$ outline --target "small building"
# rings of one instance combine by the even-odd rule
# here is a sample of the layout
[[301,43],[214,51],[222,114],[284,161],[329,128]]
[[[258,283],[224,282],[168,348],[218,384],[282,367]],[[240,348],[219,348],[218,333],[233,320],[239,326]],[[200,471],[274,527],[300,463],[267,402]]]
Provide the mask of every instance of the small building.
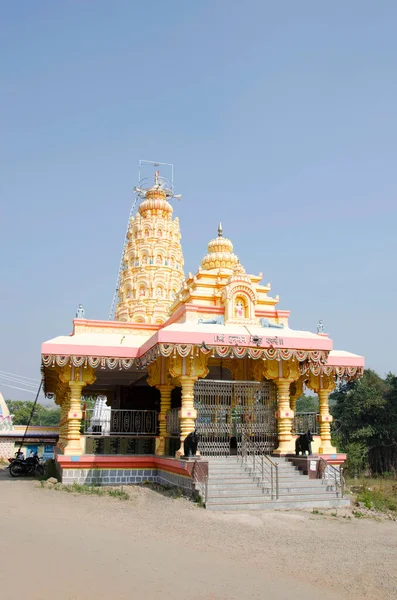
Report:
[[[45,392],[55,396],[55,402],[62,408],[56,459],[64,482],[120,483],[156,480],[186,487],[192,476],[190,463],[182,462],[185,438],[194,431],[198,432],[201,461],[213,457],[242,456],[248,449],[262,455],[280,457],[295,453],[295,434],[311,430],[314,435],[313,452],[333,464],[340,464],[345,459],[331,443],[332,418],[327,401],[337,381],[358,378],[363,374],[364,358],[335,348],[320,322],[316,332],[293,330],[289,325],[290,311],[279,308],[279,296],[271,296],[271,285],[262,283],[262,274],[248,274],[235,253],[232,241],[225,237],[220,224],[216,238],[212,239],[196,273],[185,277],[179,220],[173,217],[172,188],[156,174],[154,184],[140,191],[142,199],[136,214],[130,219],[118,289],[118,301],[113,321],[87,320],[81,306],[74,322],[72,334],[51,339],[42,345],[42,368]],[[306,387],[319,396],[319,414],[296,415],[296,401]]]
[[54,449],[58,439],[59,433],[59,427],[39,426],[35,426],[13,425],[13,415],[10,414],[8,407],[1,393],[0,394],[0,459],[7,460],[13,457],[20,446],[25,457],[37,453],[47,459],[54,457]]

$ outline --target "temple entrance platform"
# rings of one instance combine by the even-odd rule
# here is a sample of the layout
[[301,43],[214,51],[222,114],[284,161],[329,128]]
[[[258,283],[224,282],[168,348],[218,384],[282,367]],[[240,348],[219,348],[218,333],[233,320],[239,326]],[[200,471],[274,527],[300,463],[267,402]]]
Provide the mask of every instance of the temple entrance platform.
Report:
[[351,502],[344,498],[344,488],[343,471],[337,466],[345,459],[345,455],[330,457],[336,465],[326,460],[323,456],[291,457],[279,457],[264,455],[256,455],[217,457],[193,457],[189,459],[180,459],[149,455],[145,456],[87,455],[76,457],[57,455],[56,459],[59,476],[63,484],[107,485],[111,486],[152,483],[178,488],[187,496],[201,499],[206,508],[214,510],[248,510],[312,508],[327,508],[347,506]]

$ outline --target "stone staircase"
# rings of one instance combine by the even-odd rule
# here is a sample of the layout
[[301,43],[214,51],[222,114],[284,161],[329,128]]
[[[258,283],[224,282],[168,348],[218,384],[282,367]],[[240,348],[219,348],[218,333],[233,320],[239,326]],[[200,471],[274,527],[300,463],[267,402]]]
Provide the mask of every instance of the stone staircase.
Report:
[[212,510],[247,510],[321,508],[336,508],[349,506],[350,500],[338,497],[334,486],[324,484],[320,479],[310,479],[295,467],[285,457],[272,458],[278,465],[279,494],[277,499],[272,496],[270,482],[261,483],[255,472],[253,474],[250,463],[242,465],[241,461],[234,456],[224,458],[208,458],[208,487],[206,508]]

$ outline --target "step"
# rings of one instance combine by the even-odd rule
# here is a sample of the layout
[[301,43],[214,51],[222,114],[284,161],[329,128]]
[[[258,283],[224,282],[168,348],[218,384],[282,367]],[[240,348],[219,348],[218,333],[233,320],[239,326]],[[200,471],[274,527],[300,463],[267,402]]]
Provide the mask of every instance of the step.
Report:
[[[251,479],[248,481],[241,481],[225,482],[221,480],[219,481],[208,480],[208,489],[229,489],[234,488],[239,489],[243,489],[247,487],[253,486],[257,487],[259,485],[257,481]],[[270,482],[269,485],[270,487]]]
[[270,500],[266,502],[262,502],[252,503],[251,498],[248,502],[233,503],[227,504],[222,499],[215,501],[209,500],[206,504],[206,509],[210,510],[227,511],[267,510],[287,510],[320,508],[341,508],[350,506],[350,499],[332,498],[331,499],[301,500],[283,501],[277,500]]
[[[262,502],[267,499],[270,499],[271,494],[265,493],[261,493],[261,491],[257,489],[249,489],[247,490],[239,491],[231,490],[209,494],[207,499],[208,503],[221,498],[227,503],[237,503],[245,502],[246,497],[250,496],[250,502]],[[286,501],[305,501],[331,499],[338,499],[334,493],[327,492],[320,494],[313,493],[304,493],[290,494],[283,496],[279,496],[279,500]]]
[[[254,483],[249,486],[241,485],[228,486],[218,485],[208,485],[208,493],[210,496],[218,494],[222,494],[226,495],[230,493],[234,495],[244,494],[250,491],[255,491],[267,494],[271,494],[271,486],[269,485],[261,486],[263,485]],[[292,486],[288,488],[279,488],[279,496],[302,495],[311,495],[336,494],[336,489],[331,487],[325,488],[321,488],[309,486],[304,486],[294,487]]]
[[218,478],[208,478],[208,485],[214,484],[217,485],[225,485],[232,486],[235,484],[240,484],[249,485],[258,482],[251,477],[228,478],[226,477],[222,477]]
[[256,486],[251,487],[253,488],[249,488],[237,490],[232,489],[218,490],[208,490],[208,499],[212,501],[213,499],[222,497],[227,499],[232,498],[240,499],[245,497],[250,496],[254,498],[260,498],[263,500],[264,496],[266,497],[268,494]]
[[[209,472],[230,471],[236,471],[240,470],[253,469],[254,467],[253,463],[242,464],[244,465],[239,464],[221,465],[212,465],[210,464],[208,468]],[[303,472],[290,465],[286,465],[277,469],[279,473],[303,473]],[[255,469],[260,469],[262,468],[260,463],[255,463]],[[271,467],[268,465],[264,465],[264,469],[270,471]]]

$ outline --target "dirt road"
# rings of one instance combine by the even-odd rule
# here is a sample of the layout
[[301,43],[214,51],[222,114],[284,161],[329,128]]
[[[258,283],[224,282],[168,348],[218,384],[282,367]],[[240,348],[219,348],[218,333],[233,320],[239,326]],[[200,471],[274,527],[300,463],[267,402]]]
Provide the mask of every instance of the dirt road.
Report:
[[73,495],[64,492],[40,488],[36,482],[9,478],[8,473],[0,472],[0,593],[3,600],[20,600],[25,597],[31,600],[142,599],[187,599],[191,600],[284,599],[395,599],[397,595],[397,522],[334,518],[302,512],[219,513],[206,511],[181,498],[171,499],[146,488],[134,488],[128,501],[104,497]]

